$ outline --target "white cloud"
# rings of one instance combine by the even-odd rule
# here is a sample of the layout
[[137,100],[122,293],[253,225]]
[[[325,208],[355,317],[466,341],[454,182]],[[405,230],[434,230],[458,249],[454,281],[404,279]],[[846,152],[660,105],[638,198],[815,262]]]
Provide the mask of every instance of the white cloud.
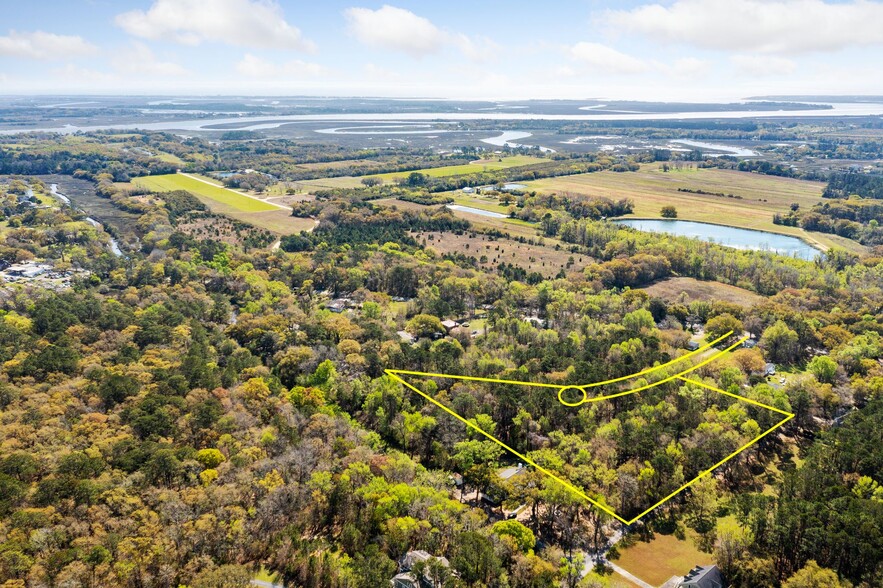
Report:
[[402,51],[418,57],[439,51],[446,42],[446,34],[428,19],[419,16],[410,11],[384,4],[380,9],[375,10],[357,7],[347,9],[344,14],[349,24],[349,30],[358,40],[370,46]]
[[281,64],[268,61],[251,54],[246,54],[235,66],[237,72],[242,75],[250,77],[261,78],[286,77],[310,77],[322,75],[326,72],[325,68],[319,64],[306,62],[299,60],[293,60]]
[[825,2],[821,0],[678,0],[669,5],[648,4],[628,10],[610,10],[603,17],[614,29],[646,35],[664,41],[688,43],[708,49],[743,51],[755,53],[798,53],[837,50],[852,46],[863,46],[883,43],[883,4],[866,0],[855,0],[844,2]]
[[465,57],[476,62],[487,61],[496,57],[499,46],[487,37],[473,37],[460,33],[453,33],[440,28],[429,20],[408,10],[388,5],[375,10],[359,7],[352,7],[344,11],[344,15],[349,25],[349,31],[356,39],[368,46],[390,50],[403,52],[417,58],[436,53],[449,46],[457,48]]
[[13,30],[6,36],[0,36],[0,56],[8,56],[40,60],[65,59],[93,54],[98,48],[78,36],[60,35],[41,31],[27,32],[18,32]]
[[738,73],[754,77],[779,76],[791,74],[795,71],[797,66],[795,62],[789,59],[775,56],[765,55],[748,55],[738,54],[730,57],[730,61],[736,69]]
[[130,49],[120,52],[111,59],[111,64],[117,72],[128,74],[134,74],[164,77],[185,75],[189,73],[187,69],[177,63],[159,60],[146,44],[139,42],[133,42]]
[[647,71],[648,66],[644,61],[601,44],[590,42],[579,42],[569,49],[570,56],[575,60],[594,71],[606,73],[621,74],[635,74]]
[[281,9],[276,3],[266,0],[156,0],[147,11],[134,10],[120,14],[116,17],[116,23],[127,32],[135,36],[148,39],[166,39],[188,45],[197,45],[205,41],[219,42],[244,47],[303,50],[312,50],[315,45],[304,39],[299,29],[287,22]]

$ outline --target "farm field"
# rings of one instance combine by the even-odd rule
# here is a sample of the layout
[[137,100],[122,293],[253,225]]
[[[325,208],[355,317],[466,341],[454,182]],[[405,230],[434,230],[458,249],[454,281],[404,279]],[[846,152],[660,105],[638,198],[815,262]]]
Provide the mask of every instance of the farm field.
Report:
[[708,301],[720,300],[737,304],[748,307],[763,301],[764,297],[748,290],[735,286],[714,281],[702,281],[686,277],[674,277],[657,282],[642,289],[652,296],[658,297],[670,302],[689,303],[697,300]]
[[518,155],[502,158],[477,160],[468,164],[456,165],[388,173],[365,176],[343,176],[290,182],[295,188],[308,191],[313,190],[362,187],[362,178],[370,177],[380,179],[386,182],[392,182],[399,178],[404,178],[415,171],[431,177],[445,177],[480,172],[485,170],[500,169],[525,165],[547,161],[542,158]]
[[356,188],[364,186],[361,182],[362,177],[348,176],[338,176],[340,177],[322,178],[310,180],[303,180],[288,182],[293,188],[309,192],[320,190],[348,188]]
[[[478,233],[466,233],[459,235],[448,233],[444,234],[436,232],[421,232],[412,234],[420,242],[442,254],[459,253],[468,256],[472,256],[479,260],[478,267],[486,272],[494,271],[497,266],[503,262],[521,267],[528,272],[538,272],[546,278],[552,278],[562,269],[567,272],[580,270],[594,261],[586,255],[572,254],[564,249],[556,250],[553,243],[544,245],[532,245],[505,238],[493,239],[489,236]],[[486,257],[485,263],[480,262],[482,256]]]
[[[774,214],[788,212],[792,203],[798,204],[803,211],[820,202],[824,185],[820,183],[730,170],[687,168],[663,172],[659,164],[644,164],[638,172],[618,172],[606,171],[523,182],[531,189],[543,192],[571,193],[605,197],[613,199],[629,198],[635,202],[634,216],[641,218],[659,218],[662,206],[671,205],[677,208],[679,219],[708,222],[796,236],[824,248],[835,246],[858,252],[865,250],[859,243],[833,235],[804,231],[796,227],[774,225],[772,219]],[[677,191],[681,188],[737,196],[741,198]]]
[[387,182],[400,178],[405,178],[415,171],[431,177],[446,177],[474,173],[483,171],[528,165],[548,161],[542,158],[518,155],[502,158],[477,160],[467,164],[429,168],[417,170],[379,174],[370,176]]
[[209,207],[212,212],[223,214],[258,227],[266,229],[278,234],[289,234],[312,229],[316,223],[311,219],[292,217],[289,208],[258,199],[223,187],[211,180],[201,181],[195,177],[179,174],[140,177],[132,180],[134,185],[157,191],[185,190],[193,194]]
[[696,565],[706,565],[714,563],[713,555],[700,551],[694,541],[695,532],[688,531],[686,540],[680,540],[673,535],[656,534],[650,542],[640,541],[627,548],[621,548],[621,555],[614,563],[653,586],[659,586],[675,575],[683,575]]
[[240,211],[253,212],[279,209],[274,205],[223,187],[207,179],[203,181],[195,177],[182,174],[167,174],[169,175],[147,176],[133,179],[133,183],[148,189],[160,192],[164,191],[185,190],[194,194],[195,196],[205,198],[223,205]]

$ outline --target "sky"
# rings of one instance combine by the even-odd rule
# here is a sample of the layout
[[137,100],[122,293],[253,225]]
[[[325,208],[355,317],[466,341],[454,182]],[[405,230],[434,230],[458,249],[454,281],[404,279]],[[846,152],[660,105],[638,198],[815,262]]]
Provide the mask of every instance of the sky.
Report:
[[460,98],[465,99],[626,99],[660,101],[727,101],[768,94],[883,94],[883,0],[675,0],[662,2],[581,0],[545,2],[485,0],[433,2],[342,0],[0,0],[0,94],[302,95]]

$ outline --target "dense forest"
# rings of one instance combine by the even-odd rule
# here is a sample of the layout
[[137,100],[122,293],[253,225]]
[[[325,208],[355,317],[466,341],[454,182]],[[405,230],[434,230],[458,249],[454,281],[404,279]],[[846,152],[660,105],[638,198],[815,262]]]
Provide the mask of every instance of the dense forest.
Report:
[[[519,241],[432,206],[416,209],[376,203],[377,197],[536,177],[635,166],[638,158],[583,156],[458,177],[425,178],[419,190],[390,185],[325,191],[293,205],[293,214],[317,219],[316,229],[281,237],[243,223],[231,225],[243,238],[232,242],[209,230],[223,221],[189,192],[154,193],[123,183],[133,176],[162,173],[170,163],[100,144],[81,154],[47,148],[31,155],[0,149],[2,202],[0,260],[7,264],[45,263],[67,276],[66,287],[47,286],[48,279],[6,279],[0,291],[0,587],[240,587],[264,570],[288,586],[354,588],[388,586],[407,553],[421,549],[434,556],[416,571],[438,587],[532,588],[617,586],[603,554],[612,562],[633,543],[658,535],[694,538],[735,588],[801,586],[802,577],[831,579],[827,585],[871,588],[883,584],[883,251],[871,247],[862,257],[834,249],[813,262],[629,229],[604,220],[631,211],[630,200],[516,193],[519,216],[536,235]],[[428,377],[409,382],[474,424],[626,516],[637,515],[777,423],[778,416],[733,394],[795,414],[793,419],[628,528],[494,443],[384,373],[386,368],[568,386],[623,377],[688,356],[691,343],[729,352],[690,373],[691,382],[677,379],[616,399],[568,408],[546,389]],[[331,147],[230,140],[221,147],[152,133],[144,144],[199,166],[220,156],[225,168],[250,168],[284,176],[311,162],[361,159]],[[103,201],[137,215],[135,239],[115,256],[108,234],[31,175],[50,171],[88,178]],[[564,267],[552,278],[524,269],[522,259],[492,249],[536,244],[545,239],[587,262]],[[478,240],[495,258],[494,271],[482,271],[466,256],[444,255],[423,233]],[[647,290],[674,277],[741,291],[740,301]],[[430,153],[364,154],[389,170],[428,168],[438,163]],[[854,207],[851,200],[833,199],[824,214],[871,227],[877,212]],[[663,376],[638,375],[636,387]],[[788,377],[770,377],[769,365]]]

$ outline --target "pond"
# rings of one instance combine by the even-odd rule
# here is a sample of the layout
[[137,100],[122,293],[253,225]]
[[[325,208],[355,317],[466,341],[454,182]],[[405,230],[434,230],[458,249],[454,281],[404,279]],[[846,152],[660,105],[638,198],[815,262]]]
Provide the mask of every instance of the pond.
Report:
[[821,252],[799,238],[765,231],[746,229],[692,221],[660,219],[621,219],[612,221],[643,231],[666,233],[681,236],[696,238],[734,248],[769,251],[782,255],[808,260],[814,259]]
[[453,204],[449,204],[445,206],[451,210],[469,213],[494,218],[507,218],[508,215],[467,206]]

